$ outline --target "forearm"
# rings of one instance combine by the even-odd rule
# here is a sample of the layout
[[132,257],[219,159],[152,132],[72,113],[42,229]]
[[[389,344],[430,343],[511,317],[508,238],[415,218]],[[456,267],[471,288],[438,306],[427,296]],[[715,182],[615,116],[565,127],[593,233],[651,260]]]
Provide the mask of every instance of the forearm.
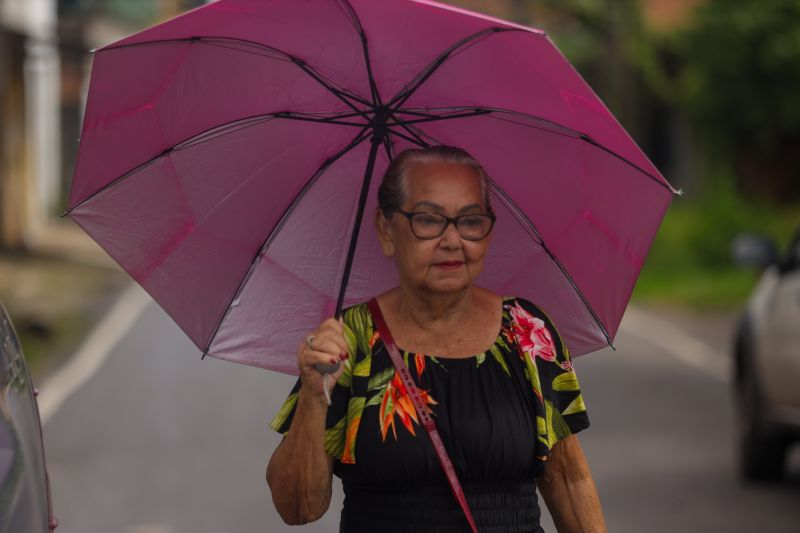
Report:
[[606,528],[597,490],[588,465],[576,437],[572,436],[556,444],[553,449],[544,474],[537,479],[537,484],[559,533],[605,533]]
[[323,515],[329,506],[331,495],[332,458],[326,454],[324,446],[324,431],[327,406],[312,394],[308,394],[301,388],[295,413],[290,428],[285,437],[273,454],[267,469],[267,482],[270,487],[274,505],[285,522],[292,525],[301,524],[316,520]]

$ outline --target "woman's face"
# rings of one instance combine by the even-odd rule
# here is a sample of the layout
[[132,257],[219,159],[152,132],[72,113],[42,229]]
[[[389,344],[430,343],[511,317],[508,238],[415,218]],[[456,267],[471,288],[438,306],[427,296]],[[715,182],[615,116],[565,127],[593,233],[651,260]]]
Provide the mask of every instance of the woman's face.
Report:
[[[442,236],[431,239],[419,239],[412,233],[409,220],[400,213],[395,213],[388,219],[378,212],[378,232],[384,254],[395,258],[401,285],[409,288],[440,293],[459,291],[471,285],[480,273],[489,242],[489,237],[479,241],[466,240],[461,237],[453,224],[449,224]],[[424,212],[441,214],[452,218],[462,214],[486,213],[478,175],[471,167],[455,163],[423,163],[412,166],[405,175],[406,197],[401,209],[407,212]]]

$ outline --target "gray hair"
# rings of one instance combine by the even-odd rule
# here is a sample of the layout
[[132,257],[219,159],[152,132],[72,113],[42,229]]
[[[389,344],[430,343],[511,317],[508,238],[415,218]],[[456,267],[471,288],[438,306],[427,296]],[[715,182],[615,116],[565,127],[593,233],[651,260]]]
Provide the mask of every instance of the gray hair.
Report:
[[438,145],[419,149],[407,149],[396,156],[387,169],[384,175],[378,191],[378,206],[387,217],[399,209],[405,200],[406,194],[406,176],[409,169],[415,165],[429,163],[452,163],[461,164],[471,168],[475,171],[479,179],[483,200],[488,214],[494,214],[490,202],[488,184],[488,176],[481,164],[470,154],[461,148],[444,145]]

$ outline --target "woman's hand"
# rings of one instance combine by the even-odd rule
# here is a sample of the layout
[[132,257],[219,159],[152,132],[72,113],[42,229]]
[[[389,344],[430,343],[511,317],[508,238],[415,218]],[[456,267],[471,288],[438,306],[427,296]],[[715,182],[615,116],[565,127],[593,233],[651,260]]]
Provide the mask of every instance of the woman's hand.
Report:
[[607,531],[600,502],[592,476],[578,440],[574,434],[554,444],[545,471],[537,480],[537,485],[545,501],[559,533],[603,533]]
[[[344,335],[344,326],[341,318],[338,320],[331,318],[324,322],[303,341],[299,347],[297,357],[302,387],[309,396],[325,401],[324,395],[323,380],[328,379],[330,384],[336,382],[344,369],[343,361],[349,357],[348,347]],[[338,369],[327,377],[319,372],[314,365],[333,365],[340,363]]]
[[332,489],[333,458],[325,452],[325,425],[328,406],[323,392],[323,379],[330,379],[329,386],[336,382],[344,369],[343,363],[330,377],[325,377],[313,365],[318,364],[329,365],[342,362],[349,357],[342,321],[331,318],[324,322],[301,343],[297,355],[301,383],[294,415],[288,432],[274,452],[269,462],[266,475],[276,509],[287,524],[296,525],[316,520],[323,515],[329,506]]

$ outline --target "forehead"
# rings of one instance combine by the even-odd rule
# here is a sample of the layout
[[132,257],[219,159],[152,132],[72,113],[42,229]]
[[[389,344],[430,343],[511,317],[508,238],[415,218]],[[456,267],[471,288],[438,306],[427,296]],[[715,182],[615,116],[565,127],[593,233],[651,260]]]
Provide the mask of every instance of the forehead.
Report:
[[416,164],[410,167],[405,176],[406,203],[414,203],[421,200],[440,200],[436,203],[441,203],[448,199],[482,204],[482,194],[479,176],[476,170],[469,166],[457,163],[443,162],[427,162]]

